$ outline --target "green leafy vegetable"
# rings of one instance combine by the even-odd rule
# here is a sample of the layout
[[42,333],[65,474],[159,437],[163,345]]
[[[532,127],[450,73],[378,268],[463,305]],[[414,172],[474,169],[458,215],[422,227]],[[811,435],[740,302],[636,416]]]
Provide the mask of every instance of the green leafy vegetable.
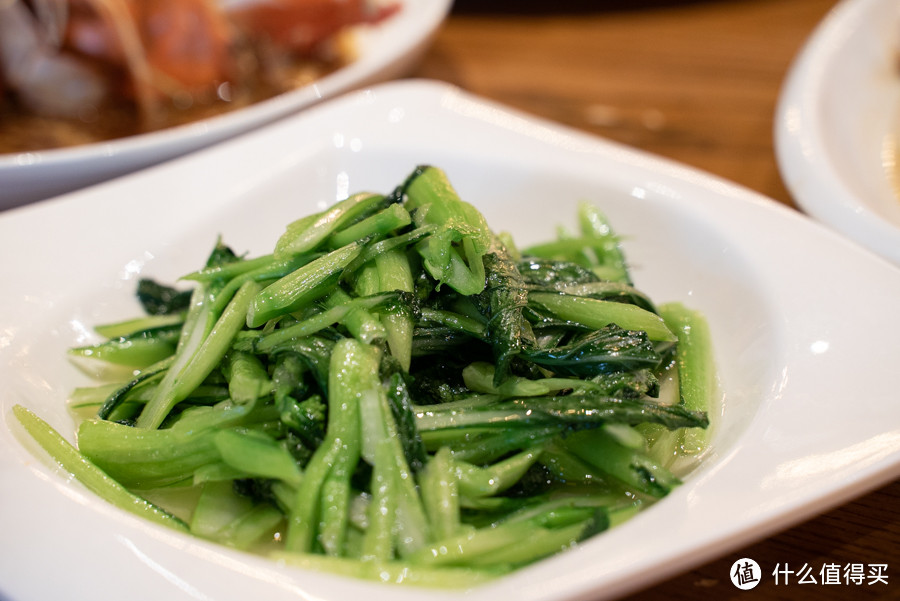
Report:
[[[217,240],[204,265],[181,278],[194,286],[187,292],[142,279],[138,294],[147,314],[96,328],[105,341],[71,350],[78,358],[130,366],[135,371],[123,380],[74,391],[72,408],[79,421],[77,450],[24,407],[13,412],[47,452],[94,491],[117,506],[225,545],[266,553],[295,565],[377,580],[447,587],[475,585],[568,548],[625,520],[679,485],[684,472],[665,457],[694,455],[705,447],[716,384],[711,337],[703,316],[677,303],[657,305],[634,285],[615,233],[595,206],[579,205],[575,233],[561,231],[557,240],[518,249],[510,235],[494,233],[478,210],[459,196],[442,169],[421,165],[390,194],[358,193],[321,212],[292,221],[267,254],[245,258]],[[161,508],[180,491],[193,492],[185,521]]]

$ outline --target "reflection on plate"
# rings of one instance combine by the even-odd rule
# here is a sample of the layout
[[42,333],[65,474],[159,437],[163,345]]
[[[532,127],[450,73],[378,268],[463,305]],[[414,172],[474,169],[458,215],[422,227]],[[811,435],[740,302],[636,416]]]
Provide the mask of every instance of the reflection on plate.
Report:
[[[706,313],[712,330],[725,402],[714,427],[712,456],[669,496],[632,520],[571,550],[466,594],[466,599],[538,601],[611,598],[693,566],[850,498],[900,474],[900,405],[882,382],[900,361],[893,333],[900,330],[900,318],[891,301],[900,296],[900,272],[811,220],[754,193],[684,167],[548,123],[537,121],[443,85],[413,81],[384,85],[336,99],[238,139],[114,181],[0,216],[0,250],[11,259],[0,263],[0,276],[8,293],[0,303],[0,477],[4,493],[0,498],[0,591],[15,601],[112,598],[241,600],[249,594],[275,601],[307,599],[432,600],[460,598],[454,594],[375,584],[293,569],[152,526],[106,505],[54,468],[12,421],[10,406],[22,402],[71,438],[74,427],[63,406],[67,391],[88,379],[65,360],[64,350],[82,340],[91,324],[130,316],[138,309],[131,293],[138,274],[170,281],[196,264],[219,234],[236,250],[262,254],[289,221],[358,190],[387,190],[419,163],[443,166],[462,195],[523,244],[547,238],[558,224],[574,218],[576,204],[584,198],[598,203],[625,238],[636,284],[660,301],[679,300]],[[857,299],[867,298],[867,310],[859,311]],[[58,578],[44,577],[50,565]]]
[[358,35],[359,57],[352,63],[308,85],[240,110],[169,129],[112,141],[70,148],[12,154],[0,154],[0,211],[76,189],[176,157],[245,132],[348,90],[383,81],[403,74],[413,66],[450,9],[451,0],[398,0],[400,11],[379,25],[360,28]]
[[897,146],[900,141],[900,4],[893,0],[844,0],[833,9],[812,35],[792,66],[779,102],[775,130],[777,157],[785,182],[801,208],[812,216],[873,251],[900,264],[900,177]]

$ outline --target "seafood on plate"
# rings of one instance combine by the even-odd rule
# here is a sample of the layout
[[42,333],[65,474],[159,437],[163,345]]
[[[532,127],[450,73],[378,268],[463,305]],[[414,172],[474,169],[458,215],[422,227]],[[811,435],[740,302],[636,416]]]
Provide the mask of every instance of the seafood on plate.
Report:
[[242,107],[313,81],[353,59],[352,31],[359,26],[378,23],[399,10],[399,4],[377,3],[371,0],[0,0],[0,153],[75,145],[160,129]]

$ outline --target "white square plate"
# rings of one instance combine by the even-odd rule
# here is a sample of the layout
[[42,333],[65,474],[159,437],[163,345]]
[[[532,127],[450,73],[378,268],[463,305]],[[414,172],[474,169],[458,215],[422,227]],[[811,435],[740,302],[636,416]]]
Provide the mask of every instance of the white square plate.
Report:
[[[242,601],[250,596],[271,601],[311,599],[534,601],[615,597],[681,571],[824,510],[900,475],[900,406],[892,386],[900,356],[895,334],[900,330],[900,270],[800,214],[759,195],[694,170],[509,110],[439,84],[413,81],[388,84],[338,98],[282,122],[188,157],[63,197],[0,215],[1,281],[0,316],[0,593],[15,601],[99,599]],[[138,275],[170,281],[202,262],[218,235],[238,252],[266,253],[288,222],[358,190],[389,191],[422,162],[443,167],[462,196],[481,209],[494,229],[512,232],[521,244],[552,238],[557,224],[574,224],[576,202],[595,201],[624,237],[636,284],[659,302],[680,301],[705,312],[711,324],[724,400],[715,414],[711,456],[673,493],[632,520],[573,549],[466,594],[412,589],[301,571],[160,528],[106,505],[58,469],[23,434],[9,411],[16,402],[31,408],[71,439],[74,426],[63,405],[71,388],[88,380],[66,360],[65,350],[88,339],[93,324],[131,316],[139,309],[132,295]]]

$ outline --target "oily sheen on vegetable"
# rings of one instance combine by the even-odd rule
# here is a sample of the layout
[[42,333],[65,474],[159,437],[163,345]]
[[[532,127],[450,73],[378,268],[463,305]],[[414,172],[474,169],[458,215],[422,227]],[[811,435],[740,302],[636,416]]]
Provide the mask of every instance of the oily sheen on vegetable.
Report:
[[439,587],[468,587],[580,544],[661,498],[680,484],[682,458],[699,456],[707,445],[708,410],[716,387],[710,335],[703,316],[678,303],[659,305],[635,287],[615,233],[596,206],[580,204],[576,229],[546,243],[519,249],[510,235],[492,230],[480,212],[457,195],[444,170],[420,165],[391,193],[357,193],[321,212],[289,223],[269,254],[246,258],[218,241],[203,266],[182,278],[190,287],[142,280],[136,292],[146,314],[96,328],[105,341],[69,351],[74,358],[130,367],[129,378],[74,390],[69,405],[79,422],[76,449],[31,411],[18,405],[14,414],[50,455],[90,489],[117,507],[224,545],[269,555],[291,565],[371,579]]

